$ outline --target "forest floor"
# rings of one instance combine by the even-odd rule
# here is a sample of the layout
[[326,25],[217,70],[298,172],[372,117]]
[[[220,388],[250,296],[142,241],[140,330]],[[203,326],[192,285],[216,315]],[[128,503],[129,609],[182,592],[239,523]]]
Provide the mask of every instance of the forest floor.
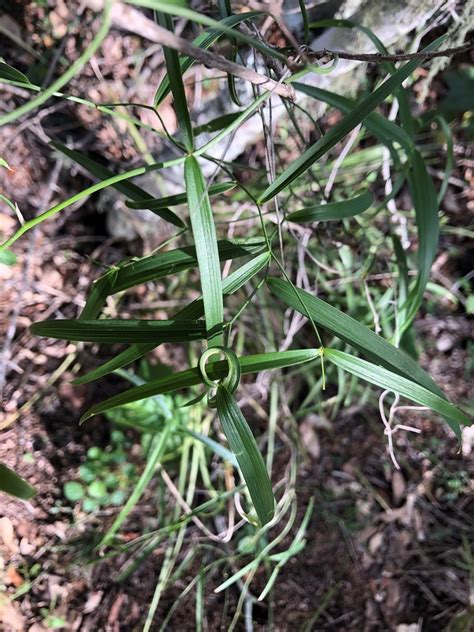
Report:
[[[101,416],[80,427],[79,418],[86,408],[119,389],[117,376],[74,388],[70,383],[79,369],[93,365],[84,349],[77,356],[75,345],[31,336],[27,328],[32,322],[52,316],[75,317],[84,303],[90,280],[98,275],[96,260],[109,261],[142,253],[146,246],[140,236],[128,242],[108,235],[105,216],[96,212],[96,199],[90,198],[36,228],[15,244],[16,263],[0,264],[2,348],[0,359],[0,390],[2,397],[0,459],[35,486],[38,493],[30,503],[0,496],[0,630],[39,632],[54,629],[113,632],[139,629],[152,597],[164,554],[160,548],[124,582],[116,581],[122,558],[95,560],[92,550],[97,531],[117,513],[113,505],[91,514],[72,506],[63,493],[64,481],[74,480],[91,447],[109,445],[112,424]],[[422,413],[410,412],[410,422],[423,429],[420,435],[401,436],[395,443],[402,470],[393,468],[376,409],[354,406],[339,413],[329,429],[304,420],[299,429],[305,452],[297,472],[296,490],[301,519],[311,499],[316,503],[303,551],[283,567],[272,594],[275,631],[318,630],[423,632],[468,631],[474,620],[474,471],[468,439],[462,447],[448,428]],[[139,163],[140,155],[126,128],[87,109],[56,101],[18,123],[0,129],[2,156],[13,169],[2,173],[2,193],[16,202],[27,219],[87,185],[88,178],[49,148],[48,138],[83,138],[89,150],[128,167]],[[435,314],[421,313],[414,326],[423,352],[419,360],[453,402],[473,402],[474,349],[472,320],[461,303],[454,303],[447,297],[440,299]],[[92,99],[150,101],[148,82],[134,83],[135,57],[144,46],[140,37],[111,32],[93,82],[90,69],[75,80],[74,89]],[[70,16],[65,2],[57,0],[53,13],[30,5],[25,14],[20,4],[9,18],[22,37],[29,37],[35,50],[55,50]],[[463,160],[456,165],[443,209],[453,226],[472,230],[474,165],[467,140],[454,138]],[[473,248],[462,232],[444,237],[432,274],[447,290],[469,274]],[[223,595],[212,594],[213,585],[206,587],[204,630],[227,630],[235,596],[226,604]],[[195,595],[191,592],[166,629],[178,631],[194,630]],[[172,589],[164,594],[155,620],[161,621],[197,569],[191,566]],[[146,494],[127,525],[130,540],[140,532],[151,510]],[[10,235],[18,224],[10,208],[0,201],[0,234]],[[3,41],[0,52],[8,62],[27,62],[29,53]],[[263,602],[253,605],[254,630],[266,630],[267,608]],[[433,84],[430,97],[435,103],[447,89],[440,77]],[[4,103],[13,104],[25,95],[3,86]],[[59,53],[74,59],[74,37],[67,37]],[[148,71],[162,62],[158,47],[146,58]],[[256,595],[266,580],[258,574],[251,588]],[[166,126],[173,132],[173,110],[169,105]],[[36,20],[45,19],[49,18],[43,31],[35,29]],[[200,535],[191,525],[186,537],[191,541]],[[253,154],[265,155],[263,146]]]

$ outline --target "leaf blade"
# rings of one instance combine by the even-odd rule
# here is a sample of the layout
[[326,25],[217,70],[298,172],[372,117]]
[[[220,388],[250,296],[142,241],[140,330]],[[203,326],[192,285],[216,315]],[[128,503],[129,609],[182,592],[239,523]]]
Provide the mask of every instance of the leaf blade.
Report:
[[82,341],[114,344],[119,342],[134,343],[154,342],[158,344],[165,342],[182,342],[202,339],[205,335],[205,324],[199,321],[131,320],[119,319],[95,320],[65,320],[47,320],[35,323],[30,326],[30,332],[37,335],[72,341]]
[[194,156],[188,156],[185,161],[185,181],[192,229],[195,243],[196,253],[200,274],[208,341],[210,345],[221,345],[223,341],[223,322],[224,318],[221,274],[217,241],[212,211],[203,175],[199,164]]
[[22,478],[12,470],[0,462],[0,491],[24,500],[28,500],[36,494],[36,490]]
[[372,205],[373,197],[369,190],[360,195],[344,201],[332,202],[322,205],[307,207],[290,213],[286,216],[286,220],[300,223],[322,221],[339,220],[353,217],[365,211]]
[[311,147],[307,150],[288,168],[271,183],[259,198],[259,203],[265,203],[294,181],[310,168],[314,162],[322,156],[356,127],[406,79],[421,62],[420,60],[413,60],[401,67],[383,83],[371,94],[360,102],[337,124],[333,127]]
[[[151,381],[141,386],[131,388],[99,403],[87,410],[81,418],[81,422],[95,415],[124,404],[198,385],[202,383],[202,377],[198,366],[190,369],[159,378]],[[271,370],[293,366],[314,360],[320,356],[320,349],[305,349],[282,352],[273,352],[239,357],[242,374],[254,373],[266,370]],[[221,379],[227,375],[227,361],[209,362],[206,366],[206,372],[211,379]]]
[[262,526],[266,524],[273,518],[275,501],[271,484],[263,459],[253,435],[234,398],[224,386],[218,385],[216,398],[218,415],[224,432],[228,440],[230,448],[235,455],[256,511]]
[[339,367],[381,388],[397,393],[433,410],[444,417],[458,437],[460,437],[460,425],[472,425],[471,421],[464,412],[446,400],[421,386],[393,372],[351,355],[335,349],[325,349],[325,356]]
[[444,397],[442,391],[425,371],[410,357],[406,353],[395,347],[350,316],[333,307],[324,301],[301,289],[294,289],[292,285],[285,281],[275,278],[269,278],[267,282],[272,292],[292,308],[307,316],[301,301],[303,301],[310,315],[317,325],[325,329],[364,354],[371,360],[375,360],[388,369],[393,370],[406,377],[413,380],[439,396]]

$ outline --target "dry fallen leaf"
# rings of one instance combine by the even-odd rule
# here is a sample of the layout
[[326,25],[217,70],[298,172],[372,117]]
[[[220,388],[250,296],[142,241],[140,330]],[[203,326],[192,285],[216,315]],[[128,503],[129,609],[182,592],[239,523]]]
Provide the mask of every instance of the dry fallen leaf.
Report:
[[16,568],[12,564],[6,569],[5,578],[5,583],[12,585],[18,588],[24,583],[24,579],[18,572]]

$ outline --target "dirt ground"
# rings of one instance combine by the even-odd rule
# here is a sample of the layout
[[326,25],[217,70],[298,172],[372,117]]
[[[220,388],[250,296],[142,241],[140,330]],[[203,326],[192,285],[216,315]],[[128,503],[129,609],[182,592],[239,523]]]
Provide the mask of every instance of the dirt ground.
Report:
[[[107,445],[111,425],[101,416],[79,427],[81,412],[118,389],[117,377],[78,387],[70,385],[79,368],[75,345],[31,336],[27,328],[33,321],[51,316],[75,317],[84,303],[90,279],[98,275],[97,259],[106,262],[141,253],[146,246],[140,238],[127,242],[108,235],[104,216],[96,211],[96,198],[90,198],[36,228],[15,244],[16,264],[0,266],[0,320],[2,347],[0,358],[0,390],[2,402],[0,460],[13,468],[39,490],[31,503],[0,496],[0,629],[6,632],[41,632],[52,629],[113,632],[139,630],[154,591],[164,555],[160,548],[125,582],[116,581],[122,557],[90,563],[97,531],[114,516],[115,508],[90,516],[79,514],[64,500],[62,482],[74,477],[90,446]],[[306,451],[298,470],[296,489],[301,519],[311,498],[316,501],[303,552],[283,567],[273,592],[275,632],[314,630],[425,632],[469,632],[474,621],[474,467],[468,443],[461,449],[452,432],[427,414],[410,412],[410,421],[423,429],[421,435],[397,435],[396,447],[402,470],[393,468],[375,409],[366,405],[341,411],[329,431],[309,422],[299,428]],[[89,178],[57,155],[47,144],[48,138],[77,139],[83,136],[88,148],[115,163],[138,164],[140,155],[125,129],[90,110],[57,101],[12,126],[0,127],[0,148],[12,170],[2,174],[2,192],[16,201],[26,219],[86,186]],[[474,370],[472,319],[445,297],[432,314],[422,313],[414,326],[424,351],[420,361],[454,402],[473,402],[472,377]],[[92,99],[150,101],[150,88],[145,80],[136,85],[134,56],[145,44],[138,36],[111,31],[95,74],[103,79],[93,83],[90,68],[73,83],[73,90]],[[59,46],[72,10],[61,0],[54,3],[14,3],[9,16],[18,32],[50,60],[58,50],[72,61],[77,55],[77,42],[84,46],[95,19],[87,10]],[[463,157],[456,169],[443,206],[453,226],[472,229],[473,147],[462,137],[456,139]],[[471,271],[473,250],[467,238],[460,233],[443,235],[433,277],[448,289]],[[238,597],[212,593],[222,579],[217,571],[206,588],[204,630],[226,630]],[[191,591],[166,628],[177,631],[194,630],[195,595]],[[192,566],[163,598],[156,616],[156,631],[177,597],[200,568]],[[0,55],[12,64],[35,64],[29,53],[4,40],[0,46]],[[9,235],[18,224],[9,207],[0,200],[0,232]],[[128,524],[131,538],[139,532],[147,515],[146,496]],[[253,603],[254,630],[267,630],[267,605]],[[147,57],[145,72],[162,72],[159,47]],[[3,109],[7,110],[25,95],[2,87]],[[433,85],[431,100],[441,99],[446,87],[440,78]],[[94,366],[88,350],[81,349],[78,355],[82,368]],[[267,580],[261,573],[251,587],[256,596]],[[199,532],[191,525],[186,538],[199,543]],[[166,125],[173,132],[174,113],[170,105]],[[444,256],[455,249],[457,256]]]

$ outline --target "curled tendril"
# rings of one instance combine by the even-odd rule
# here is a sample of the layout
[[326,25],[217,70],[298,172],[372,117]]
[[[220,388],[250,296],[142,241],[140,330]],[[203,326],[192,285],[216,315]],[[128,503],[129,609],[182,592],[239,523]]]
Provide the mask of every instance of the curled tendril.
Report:
[[[221,346],[216,346],[207,349],[200,357],[198,365],[204,383],[211,389],[215,390],[220,385],[225,386],[228,391],[232,394],[236,391],[239,385],[241,376],[241,367],[237,356],[230,348]],[[207,372],[207,363],[210,358],[216,355],[223,356],[227,362],[227,372],[226,376],[220,379],[214,380],[210,378]],[[208,405],[214,409],[216,406],[215,395],[208,394]]]

